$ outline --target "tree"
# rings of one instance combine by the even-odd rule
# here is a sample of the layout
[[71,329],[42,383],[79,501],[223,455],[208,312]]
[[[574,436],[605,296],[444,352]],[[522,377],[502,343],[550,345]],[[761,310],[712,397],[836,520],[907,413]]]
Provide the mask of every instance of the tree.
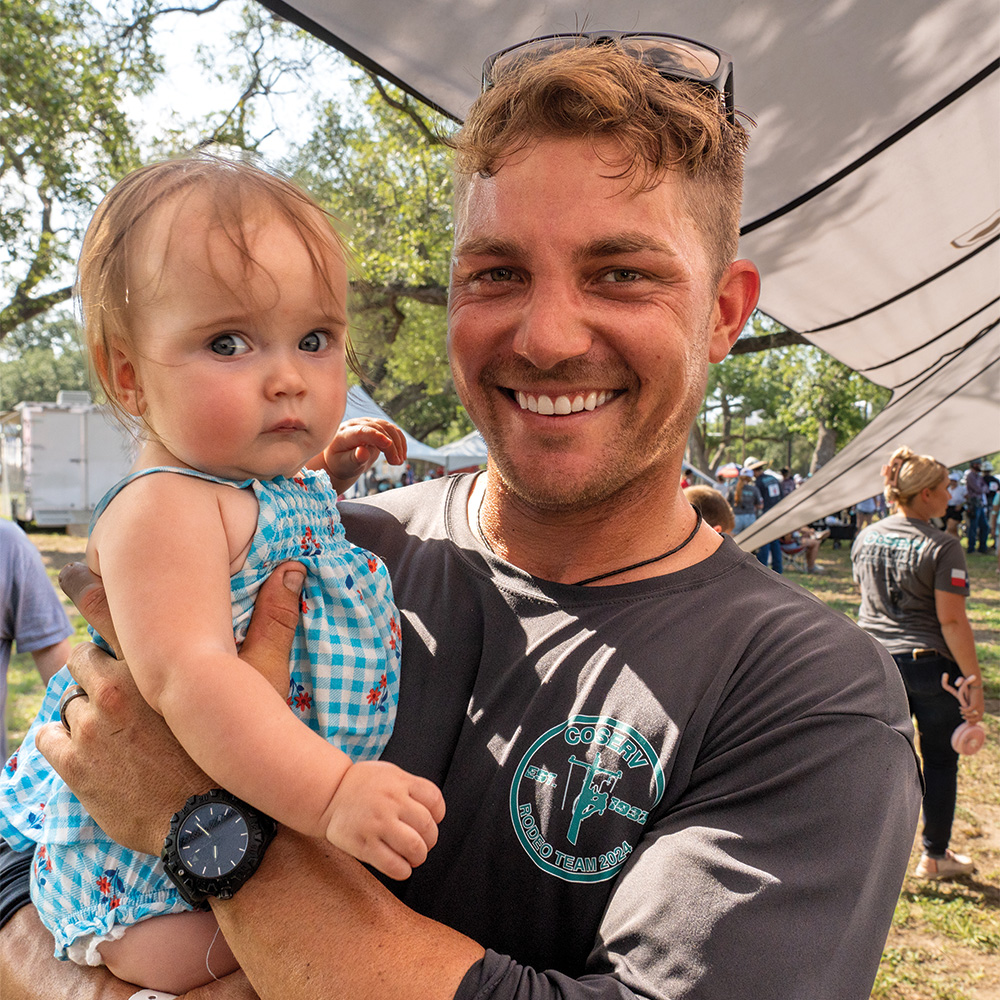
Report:
[[758,340],[774,345],[785,341],[788,346],[772,347],[760,353],[734,349],[730,357],[711,369],[705,404],[688,443],[692,463],[704,471],[714,471],[723,461],[741,461],[752,453],[776,467],[807,468],[813,472],[843,446],[884,406],[891,394],[803,340],[761,314],[756,312],[737,345]]
[[451,440],[472,428],[455,395],[446,353],[446,302],[451,240],[451,183],[448,152],[437,137],[451,125],[443,119],[418,112],[402,94],[367,76],[354,80],[355,102],[348,109],[328,100],[319,109],[316,130],[291,163],[295,175],[341,220],[355,259],[351,308],[353,340],[368,373],[374,396],[388,413],[422,439]]
[[[219,9],[226,0],[211,0],[202,6],[167,5],[161,0],[107,0],[100,10],[86,0],[4,0],[4,41],[0,51],[0,194],[2,199],[0,268],[0,337],[70,297],[72,262],[92,211],[106,190],[131,169],[150,158],[214,142],[254,149],[271,129],[255,134],[255,108],[275,94],[283,74],[304,74],[319,43],[293,50],[274,41],[306,35],[251,4],[245,5],[243,24],[230,41],[243,60],[243,70],[227,68],[220,96],[240,87],[227,109],[207,112],[200,121],[159,124],[145,147],[137,138],[141,124],[126,112],[126,99],[150,93],[163,68],[153,45],[154,24],[165,15],[204,15]],[[205,63],[215,63],[216,53],[202,55]]]
[[23,324],[0,344],[0,413],[23,401],[55,401],[60,390],[86,390],[90,387],[86,357],[77,340],[74,318],[68,313],[57,311],[44,319],[36,318]]
[[[5,40],[0,52],[0,153],[0,196],[4,205],[0,225],[3,247],[4,303],[0,313],[0,335],[70,297],[71,288],[65,277],[71,246],[106,182],[122,173],[135,162],[136,147],[130,124],[121,109],[121,95],[124,85],[139,93],[147,91],[159,66],[141,31],[127,32],[121,22],[106,23],[86,0],[5,0]],[[150,7],[146,1],[135,12],[140,19]]]

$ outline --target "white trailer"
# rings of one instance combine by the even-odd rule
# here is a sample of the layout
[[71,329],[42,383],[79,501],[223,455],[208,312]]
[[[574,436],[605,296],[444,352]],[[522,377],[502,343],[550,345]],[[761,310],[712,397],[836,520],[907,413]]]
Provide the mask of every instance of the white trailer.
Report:
[[92,403],[89,392],[59,392],[56,402],[22,402],[0,416],[0,515],[22,522],[33,521],[41,527],[87,526],[96,505],[107,490],[129,471],[136,452],[136,443],[132,435],[119,424],[107,407]]

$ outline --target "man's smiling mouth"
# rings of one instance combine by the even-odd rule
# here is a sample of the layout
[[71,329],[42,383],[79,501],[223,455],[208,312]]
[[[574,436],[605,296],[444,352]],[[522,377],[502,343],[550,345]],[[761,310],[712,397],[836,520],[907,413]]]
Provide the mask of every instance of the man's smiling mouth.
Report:
[[559,395],[554,397],[546,394],[532,394],[519,390],[511,390],[512,394],[522,409],[543,415],[565,415],[585,411],[592,411],[614,398],[618,393],[614,390],[592,390]]

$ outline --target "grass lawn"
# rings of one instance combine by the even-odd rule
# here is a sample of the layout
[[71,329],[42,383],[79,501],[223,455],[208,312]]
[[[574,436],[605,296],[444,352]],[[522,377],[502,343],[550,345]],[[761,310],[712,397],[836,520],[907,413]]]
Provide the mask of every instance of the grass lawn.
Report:
[[[971,556],[969,565],[972,593],[968,606],[984,676],[987,712],[988,743],[975,757],[961,759],[959,778],[959,795],[952,845],[956,851],[974,856],[978,867],[972,877],[940,883],[918,881],[909,875],[904,883],[872,996],[873,1000],[1000,1000],[1000,584],[995,557]],[[830,605],[855,618],[859,599],[851,577],[848,546],[833,550],[827,541],[820,552],[819,563],[826,572],[814,575],[788,574]],[[7,725],[11,748],[17,746],[41,702],[42,688],[29,653],[13,656],[8,681]],[[81,557],[85,541],[56,534],[32,534],[53,579],[63,564]],[[69,606],[78,641],[86,640],[85,622]],[[916,840],[909,870],[912,874],[920,852]]]
[[[975,858],[978,870],[970,877],[947,882],[925,882],[908,875],[904,883],[872,995],[873,1000],[1000,1000],[1000,586],[996,557],[972,555],[968,560],[972,593],[967,606],[984,678],[987,742],[977,755],[960,760],[958,799],[951,848]],[[859,597],[852,579],[848,545],[836,550],[826,541],[820,551],[819,561],[826,573],[813,575],[788,574],[831,606],[856,619]],[[921,853],[916,839],[908,871],[912,874]]]

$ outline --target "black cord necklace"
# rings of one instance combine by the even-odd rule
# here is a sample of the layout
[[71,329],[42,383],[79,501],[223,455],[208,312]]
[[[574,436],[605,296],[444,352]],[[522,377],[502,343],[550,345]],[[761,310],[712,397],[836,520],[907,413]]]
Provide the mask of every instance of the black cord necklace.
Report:
[[[656,556],[570,584],[572,586],[582,586],[628,572],[665,559],[679,552],[694,540],[703,522],[702,513],[696,508],[692,507],[697,515],[694,527],[687,537],[679,544],[660,555]],[[477,509],[477,525],[481,538],[489,550],[495,554],[495,550],[486,535],[481,521],[482,501]]]

